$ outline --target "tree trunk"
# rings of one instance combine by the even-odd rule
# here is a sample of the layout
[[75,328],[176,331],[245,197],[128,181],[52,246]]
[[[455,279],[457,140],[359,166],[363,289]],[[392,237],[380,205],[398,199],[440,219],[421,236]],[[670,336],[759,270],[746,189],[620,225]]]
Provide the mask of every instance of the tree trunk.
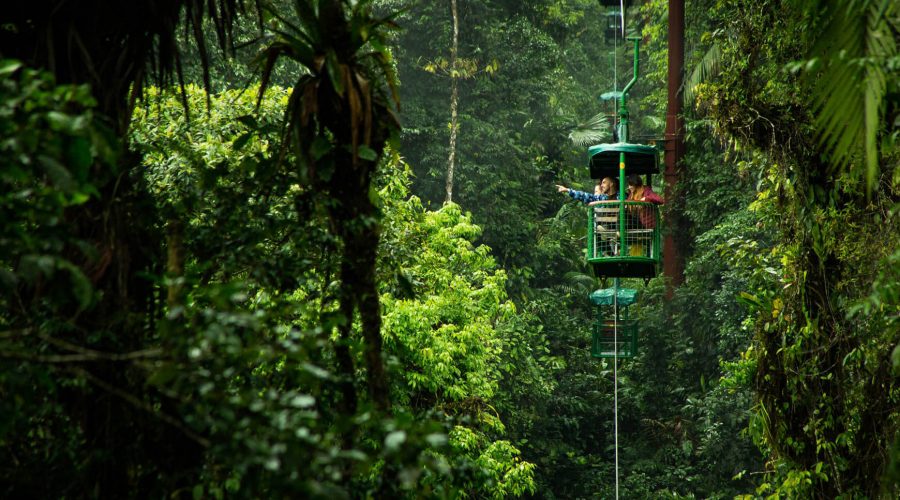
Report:
[[682,115],[682,99],[684,52],[684,0],[669,0],[668,65],[668,99],[665,134],[665,199],[668,205],[666,216],[669,226],[664,238],[663,257],[664,274],[668,279],[666,296],[671,299],[675,289],[684,282],[684,251],[686,244],[681,236],[685,234],[683,213],[684,205],[680,198],[679,183],[683,167],[681,163],[684,156],[684,119]]
[[167,305],[170,310],[180,304],[183,286],[180,280],[184,274],[183,225],[179,219],[173,217],[168,220],[166,226],[166,241],[167,253],[166,272],[170,281],[167,286]]
[[451,75],[451,97],[450,108],[451,112],[450,133],[449,153],[446,186],[446,193],[445,202],[452,202],[454,170],[455,169],[458,127],[458,84],[459,76],[457,72],[458,36],[458,21],[457,4],[456,0],[450,0],[452,21],[453,25],[453,32],[450,61]]
[[[353,287],[356,293],[355,302],[360,315],[364,345],[364,356],[368,375],[367,379],[369,395],[378,410],[387,412],[390,408],[389,391],[382,356],[382,338],[380,333],[381,319],[380,304],[375,276],[377,252],[377,243],[380,237],[379,225],[368,216],[364,216],[359,222],[360,227],[356,237],[348,241],[345,246],[344,268],[348,287]],[[374,211],[370,203],[366,210]]]
[[[350,156],[337,158],[338,166],[336,170],[344,174],[332,176],[330,191],[333,197],[341,202],[333,206],[331,215],[343,244],[341,271],[340,309],[346,320],[339,330],[340,340],[336,350],[340,369],[351,378],[343,383],[342,391],[345,402],[352,403],[349,409],[355,410],[356,405],[352,379],[353,371],[349,348],[355,310],[359,311],[364,343],[364,355],[367,371],[367,383],[369,395],[379,411],[390,411],[389,389],[382,356],[381,319],[380,304],[375,276],[378,244],[380,237],[379,213],[369,197],[369,187],[377,163],[358,159],[355,163]],[[379,158],[383,149],[376,146],[384,143],[383,137],[371,142]]]

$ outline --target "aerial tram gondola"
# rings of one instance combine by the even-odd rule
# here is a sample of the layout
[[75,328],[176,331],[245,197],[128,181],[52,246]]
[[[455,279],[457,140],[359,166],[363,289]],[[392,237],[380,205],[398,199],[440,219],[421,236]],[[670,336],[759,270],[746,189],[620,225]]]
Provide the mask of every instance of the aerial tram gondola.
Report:
[[658,275],[661,259],[658,207],[654,203],[625,200],[626,177],[633,174],[646,176],[648,186],[654,174],[659,172],[659,153],[654,146],[628,143],[629,114],[627,108],[627,95],[638,79],[639,47],[640,37],[629,37],[634,52],[633,77],[621,91],[603,95],[615,99],[617,104],[616,142],[595,145],[588,148],[588,168],[593,179],[619,178],[618,199],[595,204],[587,208],[588,235],[586,259],[598,278],[614,277],[613,288],[599,289],[590,294],[589,298],[596,311],[592,327],[591,356],[597,358],[632,358],[638,351],[638,322],[629,317],[629,308],[636,302],[637,290],[620,287],[620,278],[642,278],[646,280]]
[[588,237],[587,260],[597,277],[631,277],[648,279],[657,275],[661,262],[659,222],[659,209],[654,203],[625,200],[626,176],[633,174],[645,176],[649,186],[652,175],[659,172],[659,157],[657,149],[653,146],[628,143],[629,114],[627,108],[627,93],[638,79],[638,50],[640,38],[628,37],[634,43],[634,76],[621,92],[615,92],[618,110],[618,123],[615,132],[619,142],[595,145],[588,148],[588,165],[592,179],[619,178],[619,200],[593,206],[588,208]]
[[637,298],[637,290],[622,288],[598,289],[589,296],[591,303],[596,307],[596,313],[592,328],[591,356],[595,358],[631,358],[638,352],[638,326],[637,321],[629,317],[629,307],[635,303]]

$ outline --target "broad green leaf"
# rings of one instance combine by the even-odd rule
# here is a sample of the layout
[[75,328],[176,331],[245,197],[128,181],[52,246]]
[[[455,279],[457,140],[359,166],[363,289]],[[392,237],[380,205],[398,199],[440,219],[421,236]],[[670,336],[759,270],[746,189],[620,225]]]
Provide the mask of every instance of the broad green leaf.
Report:
[[51,111],[47,113],[47,119],[52,129],[74,135],[82,132],[86,129],[88,122],[88,118],[82,115],[74,116],[56,111]]
[[358,145],[357,151],[359,158],[369,161],[377,161],[377,153],[372,149],[365,145]]
[[24,65],[19,61],[14,60],[10,59],[0,60],[0,77],[5,77],[13,73]]
[[38,162],[54,185],[65,192],[70,193],[77,188],[71,174],[59,161],[52,157],[41,154],[38,158]]
[[407,437],[406,432],[401,430],[397,430],[389,433],[385,438],[385,447],[388,452],[395,451],[405,442]]

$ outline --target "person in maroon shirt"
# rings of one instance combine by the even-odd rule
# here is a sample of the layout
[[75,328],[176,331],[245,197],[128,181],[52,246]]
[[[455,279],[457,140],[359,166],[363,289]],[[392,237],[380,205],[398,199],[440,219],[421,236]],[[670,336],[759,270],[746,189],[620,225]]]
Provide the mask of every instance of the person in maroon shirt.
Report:
[[[639,175],[634,174],[627,176],[628,192],[627,201],[649,202],[658,205],[664,204],[663,198],[653,191],[650,186],[644,186],[642,181]],[[656,225],[656,219],[654,216],[654,212],[647,207],[629,207],[630,213],[637,217],[644,228],[650,229],[654,229]]]

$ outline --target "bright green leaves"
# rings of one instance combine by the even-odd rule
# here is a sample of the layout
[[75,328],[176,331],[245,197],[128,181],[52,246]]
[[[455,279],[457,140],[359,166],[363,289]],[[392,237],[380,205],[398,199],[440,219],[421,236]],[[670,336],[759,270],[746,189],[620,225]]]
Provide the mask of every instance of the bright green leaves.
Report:
[[412,392],[425,390],[449,401],[460,401],[469,397],[490,399],[496,387],[497,374],[494,367],[498,353],[498,341],[493,325],[510,312],[512,305],[506,302],[504,273],[497,270],[485,247],[474,247],[470,242],[480,232],[455,205],[448,205],[436,212],[426,212],[421,226],[405,229],[422,232],[409,240],[421,244],[418,249],[408,248],[409,261],[403,264],[407,272],[418,284],[414,299],[399,299],[389,295],[384,297],[384,328],[389,346],[396,343],[396,349],[410,358],[405,361],[415,366],[406,370],[407,385]]
[[438,57],[433,61],[429,61],[422,66],[423,70],[429,73],[442,75],[457,79],[470,79],[475,77],[480,73],[492,75],[500,69],[500,63],[496,58],[489,62],[482,64],[476,59],[457,57],[455,66],[452,65],[450,61],[442,57]]
[[446,457],[455,468],[471,462],[481,470],[479,478],[465,485],[474,493],[494,497],[517,496],[533,490],[533,465],[518,458],[519,451],[506,441],[494,440],[491,436],[503,433],[504,427],[491,406],[499,386],[502,347],[508,345],[515,349],[528,349],[516,343],[520,338],[503,338],[511,332],[499,326],[514,317],[515,307],[506,297],[506,274],[498,268],[487,247],[472,244],[482,231],[457,205],[449,204],[436,211],[425,211],[416,197],[405,201],[406,190],[402,182],[395,179],[384,186],[380,192],[385,200],[385,228],[380,252],[383,265],[395,268],[394,277],[382,286],[383,324],[386,351],[396,357],[399,367],[393,375],[395,401],[419,412],[434,410],[472,420],[468,425],[456,425],[450,435],[450,445],[456,451]]
[[[469,489],[481,497],[490,498],[507,498],[511,496],[516,497],[535,492],[535,487],[533,478],[534,464],[523,461],[519,458],[520,452],[507,441],[501,440],[487,443],[482,435],[466,427],[456,426],[450,434],[450,445],[458,452],[464,455],[469,455],[485,477],[479,478],[468,485]],[[484,487],[490,485],[489,489]]]
[[[360,325],[339,313],[335,299],[338,243],[327,234],[328,223],[322,205],[336,201],[322,195],[317,204],[307,201],[313,193],[288,162],[275,162],[274,133],[267,128],[279,116],[288,92],[270,90],[252,117],[252,93],[227,92],[212,98],[209,113],[185,123],[177,96],[152,93],[147,106],[136,111],[132,139],[145,151],[145,173],[150,189],[166,216],[184,221],[186,303],[170,309],[162,336],[176,359],[156,364],[151,372],[152,386],[180,394],[192,404],[182,409],[193,427],[208,430],[211,461],[240,480],[241,488],[306,493],[315,487],[359,491],[376,487],[383,471],[399,468],[397,490],[470,488],[472,493],[495,490],[494,481],[501,482],[508,493],[530,489],[531,468],[510,448],[494,443],[503,426],[489,404],[497,389],[500,333],[495,326],[514,312],[505,295],[505,274],[497,270],[488,248],[473,245],[481,230],[457,207],[427,213],[416,199],[406,200],[408,180],[398,154],[391,152],[385,173],[377,178],[381,189],[368,192],[382,206],[384,234],[378,270],[383,285],[382,326],[388,358],[395,360],[392,417],[375,416],[363,403],[358,414],[342,413],[334,387],[345,375],[336,371],[333,350],[338,328],[351,324],[349,345],[356,367],[364,366]],[[436,421],[448,426],[458,418],[478,438],[471,452],[454,451]],[[471,483],[450,476],[450,470],[477,470]],[[349,450],[341,446],[350,428],[360,433]],[[353,469],[353,484],[337,484],[341,470]],[[289,482],[287,470],[299,470],[301,463],[316,464]],[[203,94],[189,87],[188,101],[202,103]],[[319,141],[325,157],[333,151],[330,140]],[[485,453],[492,461],[477,462]]]
[[24,65],[19,61],[14,60],[10,59],[4,59],[0,61],[0,77],[5,78],[12,74]]

